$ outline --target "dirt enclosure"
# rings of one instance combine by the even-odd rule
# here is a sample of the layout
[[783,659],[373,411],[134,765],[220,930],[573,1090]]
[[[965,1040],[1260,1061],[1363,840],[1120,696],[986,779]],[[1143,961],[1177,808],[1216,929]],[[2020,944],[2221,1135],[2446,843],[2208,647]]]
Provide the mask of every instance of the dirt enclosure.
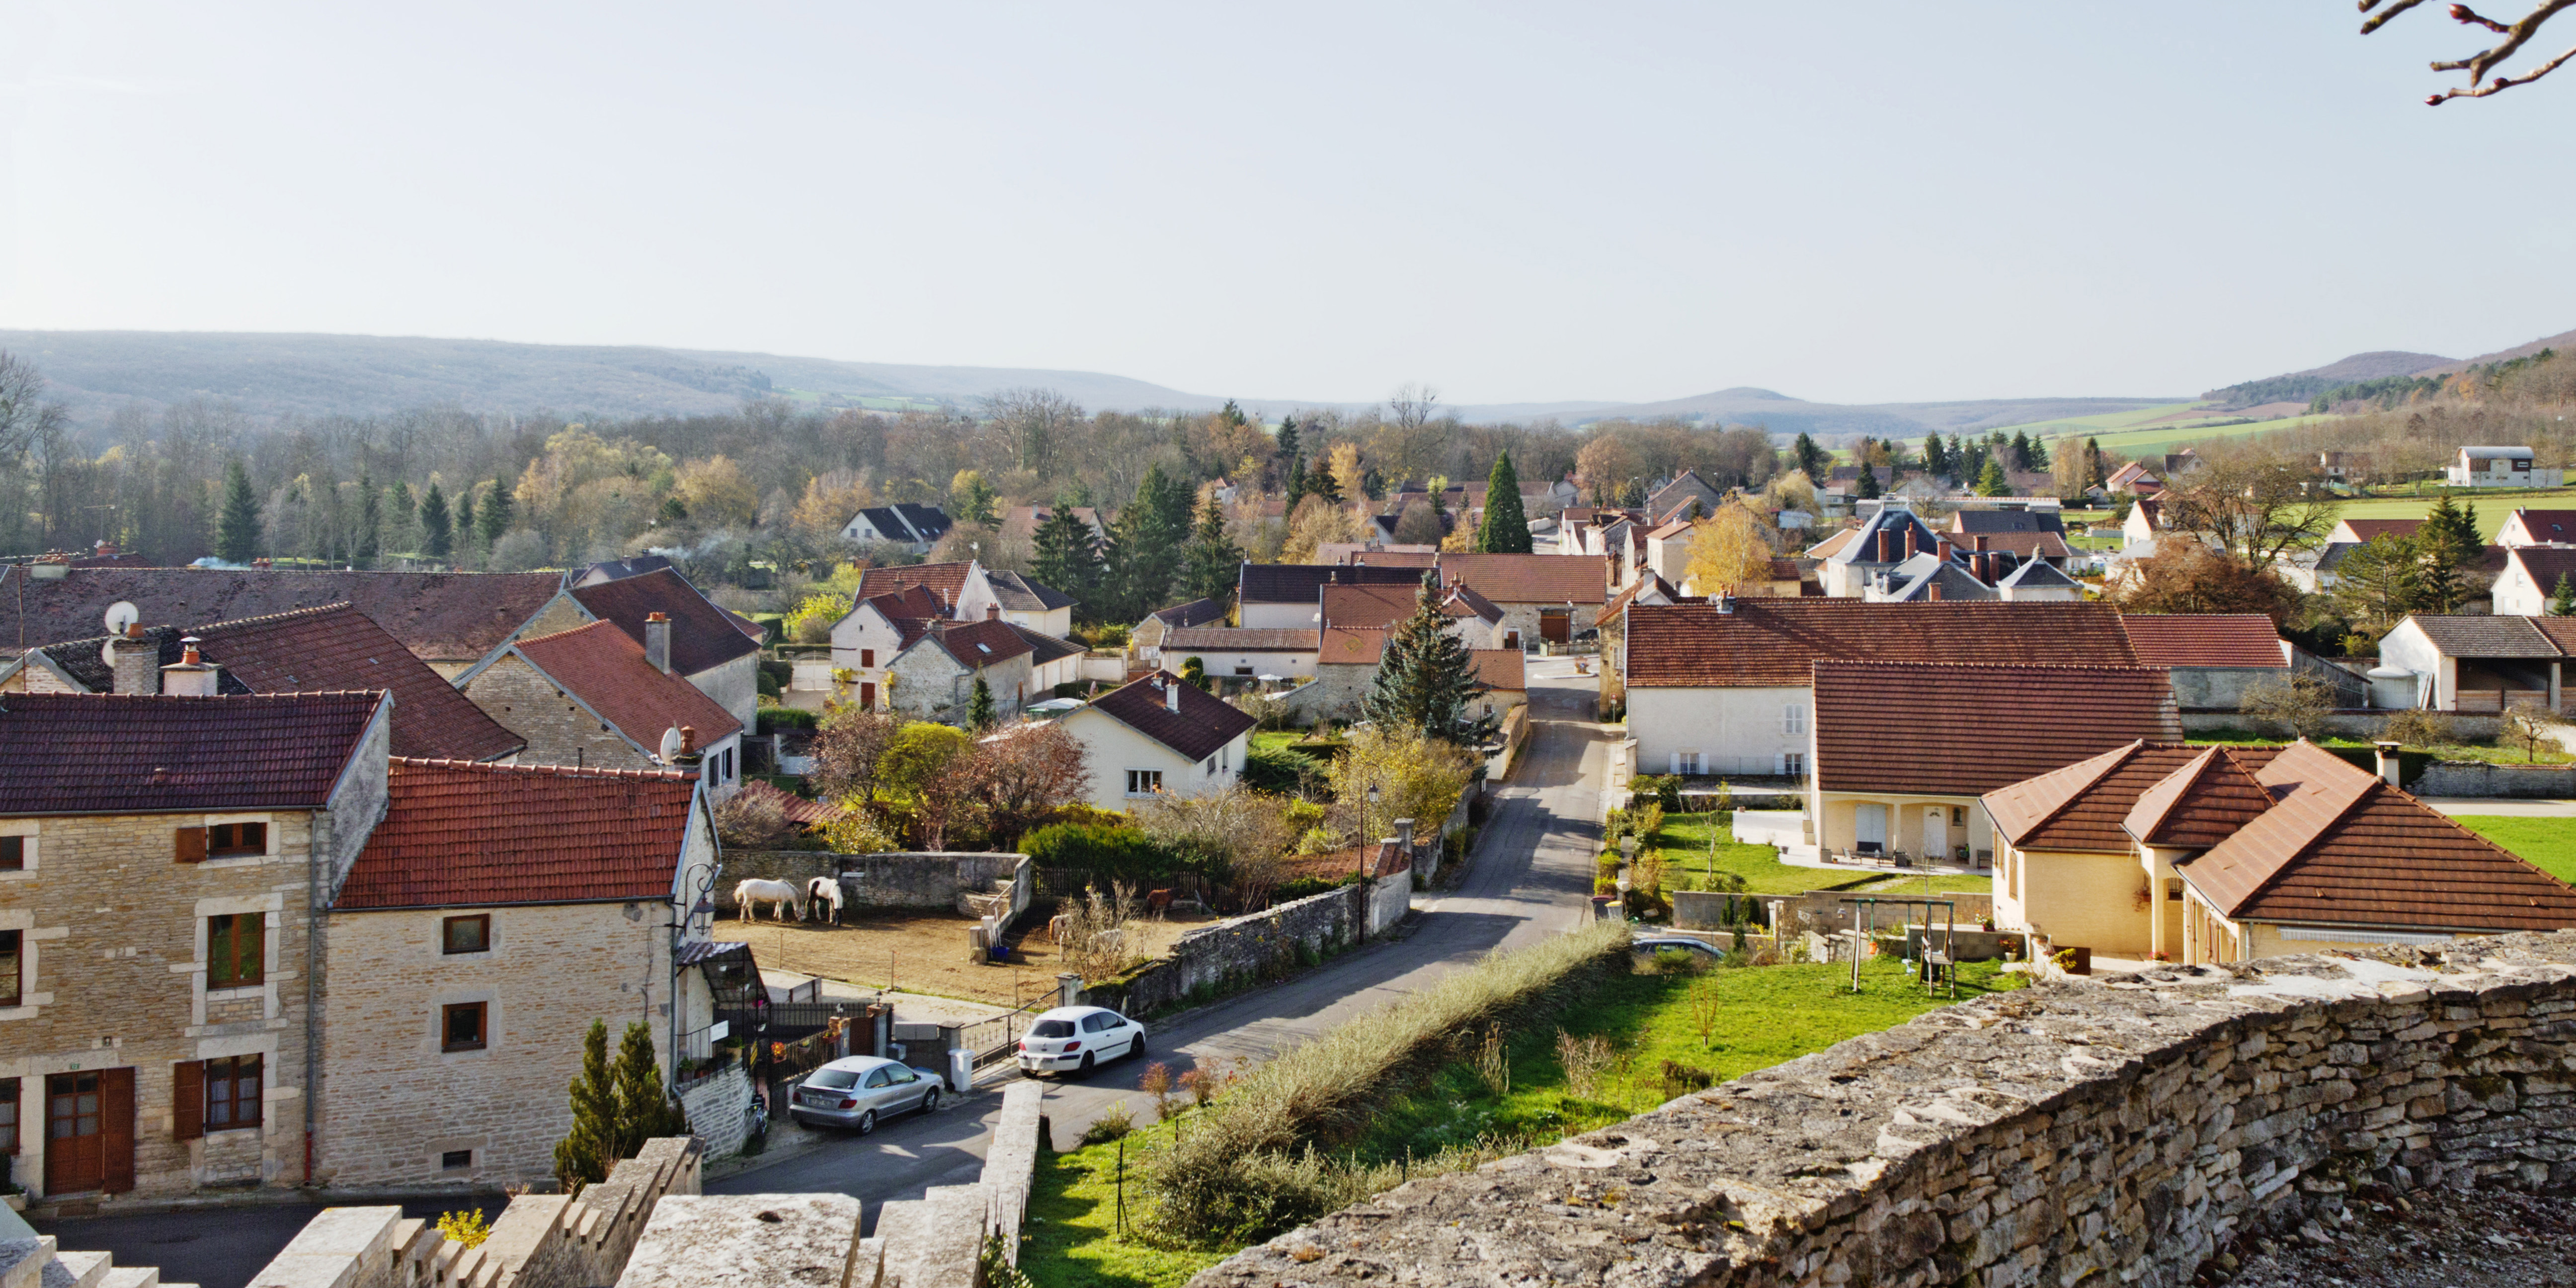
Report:
[[[1047,934],[1048,906],[1032,907],[1009,940],[1011,950],[1008,965],[970,961],[969,931],[976,921],[954,913],[849,909],[842,925],[720,918],[712,931],[716,940],[749,943],[760,966],[871,987],[890,986],[905,990],[1015,1007],[1054,988],[1062,959]],[[1129,923],[1131,947],[1148,958],[1161,957],[1181,934],[1214,918],[1175,915],[1160,921],[1143,917]]]

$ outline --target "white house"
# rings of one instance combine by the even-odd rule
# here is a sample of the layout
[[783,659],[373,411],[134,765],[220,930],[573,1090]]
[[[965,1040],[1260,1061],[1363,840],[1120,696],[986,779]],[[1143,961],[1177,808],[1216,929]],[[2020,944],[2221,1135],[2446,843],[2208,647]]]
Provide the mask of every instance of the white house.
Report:
[[1161,648],[1161,664],[1177,673],[1192,656],[1200,659],[1206,675],[1222,679],[1253,680],[1265,675],[1301,679],[1315,675],[1319,634],[1315,629],[1243,628],[1200,626],[1179,628],[1166,633]]
[[1128,684],[1065,716],[1059,724],[1082,745],[1091,777],[1092,805],[1105,811],[1124,810],[1162,794],[1192,797],[1225,790],[1239,779],[1256,721],[1250,715],[1160,670]]
[[2379,641],[2381,668],[2406,671],[2414,677],[2412,700],[2400,702],[2382,691],[2383,680],[2373,679],[2373,706],[2412,707],[2471,714],[2496,714],[2509,707],[2543,707],[2554,712],[2563,709],[2564,660],[2576,654],[2576,618],[2531,616],[2410,614]]
[[2554,488],[2562,485],[2564,470],[2536,468],[2534,450],[2524,446],[2461,446],[2456,460],[2446,468],[2446,480],[2451,486],[2474,487],[2527,487]]
[[938,507],[909,503],[862,509],[843,527],[841,534],[845,539],[867,542],[885,542],[903,546],[915,554],[926,553],[951,526],[949,517]]
[[2548,614],[2561,579],[2567,580],[2571,589],[2576,589],[2576,546],[2521,546],[2505,548],[2504,567],[2492,588],[2494,612],[2499,615],[2540,616]]
[[2496,545],[2508,547],[2528,547],[2576,544],[2576,510],[2540,510],[2518,507],[2505,519],[2496,537]]
[[[850,690],[838,700],[855,702],[864,709],[876,709],[894,658],[928,632],[932,623],[944,619],[944,608],[935,593],[926,587],[916,585],[859,598],[852,610],[832,626],[830,669],[848,677],[838,682]],[[808,683],[800,676],[799,688],[823,688],[820,683]]]

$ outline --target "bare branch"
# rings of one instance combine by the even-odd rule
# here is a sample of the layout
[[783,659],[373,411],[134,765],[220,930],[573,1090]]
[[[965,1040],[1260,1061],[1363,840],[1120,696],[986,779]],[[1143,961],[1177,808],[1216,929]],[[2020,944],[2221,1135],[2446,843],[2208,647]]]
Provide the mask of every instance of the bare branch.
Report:
[[[2576,55],[2576,49],[2519,76],[2497,76],[2490,80],[2489,72],[2527,45],[2551,18],[2576,5],[2576,0],[2539,0],[2528,14],[2509,26],[2474,12],[2467,4],[2454,3],[2447,8],[2449,16],[2463,25],[2483,28],[2505,37],[2493,46],[2465,59],[2432,62],[2432,71],[2467,71],[2468,86],[2427,97],[2426,104],[2436,106],[2453,98],[2483,97],[2545,77]],[[2395,0],[2387,9],[2366,20],[2360,31],[2369,34],[2400,14],[2420,4],[2423,0]],[[2368,15],[2378,6],[2379,0],[2359,0],[2359,10]]]
[[2510,34],[2510,28],[2503,24],[2477,14],[2464,4],[2453,4],[2449,10],[2450,16],[2465,25],[2482,26],[2489,30],[2499,34]]
[[2437,105],[2452,98],[2470,98],[2485,97],[2506,89],[2530,83],[2549,74],[2576,56],[2576,49],[2571,49],[2520,77],[2498,77],[2484,86],[2473,90],[2454,89],[2427,99],[2427,105]]
[[[2404,12],[2424,2],[2424,0],[2398,0],[2387,11],[2370,18],[2361,29],[2361,34],[2367,35]],[[2375,7],[2377,0],[2361,0],[2359,7],[2366,14]]]

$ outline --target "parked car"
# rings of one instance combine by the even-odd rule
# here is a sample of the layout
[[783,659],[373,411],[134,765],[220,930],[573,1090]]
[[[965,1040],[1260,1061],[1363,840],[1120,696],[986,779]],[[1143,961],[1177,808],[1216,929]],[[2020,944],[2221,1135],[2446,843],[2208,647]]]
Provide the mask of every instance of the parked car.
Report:
[[1078,1070],[1087,1072],[1099,1062],[1143,1054],[1147,1046],[1143,1024],[1103,1007],[1067,1007],[1050,1010],[1039,1016],[1019,1044],[1016,1061],[1024,1072]]
[[1690,953],[1695,967],[1705,967],[1720,964],[1725,956],[1724,951],[1706,941],[1688,936],[1665,935],[1634,938],[1631,943],[1632,954],[1640,962],[1652,962],[1663,952],[1674,951]]
[[796,1088],[788,1107],[794,1120],[811,1125],[850,1128],[863,1135],[873,1131],[881,1116],[912,1110],[927,1112],[936,1109],[948,1087],[938,1073],[878,1057],[861,1056],[835,1060],[815,1070]]

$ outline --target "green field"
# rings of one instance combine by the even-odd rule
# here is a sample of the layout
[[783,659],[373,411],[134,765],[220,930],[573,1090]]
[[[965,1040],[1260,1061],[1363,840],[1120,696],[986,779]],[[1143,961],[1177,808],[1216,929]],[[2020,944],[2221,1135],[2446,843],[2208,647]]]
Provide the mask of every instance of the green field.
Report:
[[[2455,503],[2476,505],[2480,534],[2491,541],[2513,509],[2520,507],[2543,508],[2576,508],[2576,488],[2553,489],[2498,489],[2474,492],[2463,490],[2454,493]],[[2343,518],[2423,518],[2435,502],[2434,496],[2374,498],[2347,502],[2338,513]]]
[[2515,816],[2455,816],[2454,820],[2566,882],[2576,883],[2576,819]]
[[[1732,839],[1731,816],[1720,813],[1667,814],[1651,843],[1662,850],[1665,863],[1663,882],[1666,889],[1693,890],[1709,887],[1708,872],[1732,873],[1744,878],[1751,893],[1779,895],[1849,887],[1885,892],[1924,887],[1935,881],[1943,891],[1989,892],[1992,879],[1978,876],[1925,876],[1890,873],[1879,875],[1845,869],[1825,869],[1782,864],[1773,846],[1738,843]],[[1712,855],[1711,835],[1717,839]]]

